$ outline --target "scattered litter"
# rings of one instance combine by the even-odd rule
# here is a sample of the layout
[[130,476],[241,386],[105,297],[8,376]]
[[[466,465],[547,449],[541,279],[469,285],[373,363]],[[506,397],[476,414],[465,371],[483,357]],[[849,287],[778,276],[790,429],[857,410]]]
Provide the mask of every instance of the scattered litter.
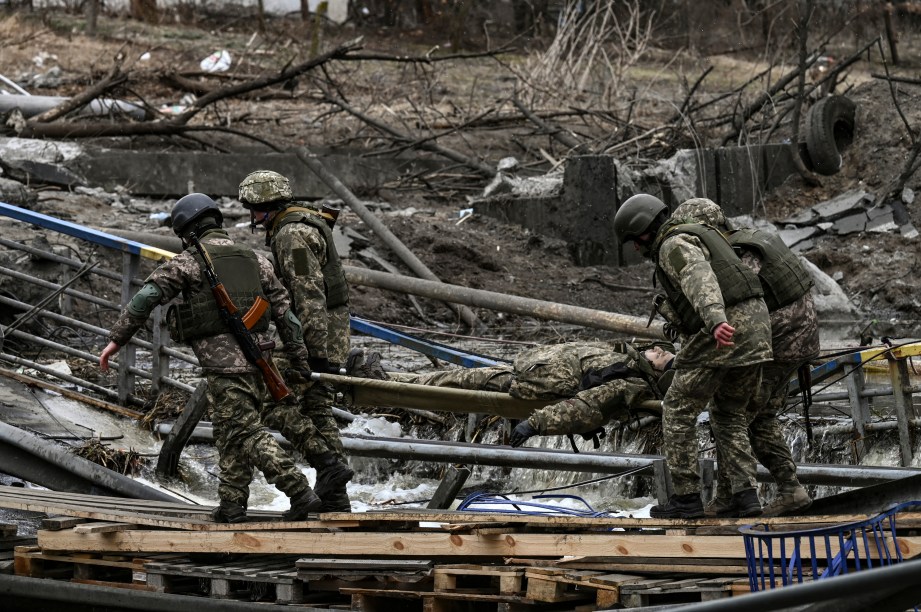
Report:
[[158,108],[158,112],[165,115],[177,115],[181,114],[186,111],[188,107],[184,105],[180,104],[163,104]]
[[458,216],[459,218],[463,218],[469,215],[473,214],[474,210],[472,207],[470,208],[466,208],[462,209],[458,212]]
[[201,61],[200,64],[201,69],[206,72],[225,72],[230,68],[232,61],[231,57],[228,51],[224,50],[220,50],[213,53]]
[[139,56],[139,61],[149,61],[151,58],[151,54],[150,52],[146,52]]

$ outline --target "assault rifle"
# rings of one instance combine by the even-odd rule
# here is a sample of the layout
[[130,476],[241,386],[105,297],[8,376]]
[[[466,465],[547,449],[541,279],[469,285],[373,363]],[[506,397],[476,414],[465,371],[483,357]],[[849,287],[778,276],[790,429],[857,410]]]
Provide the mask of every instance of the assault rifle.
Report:
[[[268,305],[267,301],[260,296],[246,315],[241,315],[224,286],[218,278],[213,266],[213,262],[196,235],[192,233],[187,237],[204,260],[204,270],[217,306],[222,318],[234,336],[248,362],[258,367],[275,402],[283,400],[291,395],[291,391],[269,357],[263,354],[263,349],[249,330],[261,317]],[[265,350],[274,346],[274,342]]]

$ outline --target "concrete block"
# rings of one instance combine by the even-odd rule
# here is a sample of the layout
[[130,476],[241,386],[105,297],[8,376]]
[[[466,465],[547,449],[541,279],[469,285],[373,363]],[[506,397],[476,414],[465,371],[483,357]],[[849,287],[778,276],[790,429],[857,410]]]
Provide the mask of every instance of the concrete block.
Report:
[[698,168],[697,185],[697,196],[706,198],[716,201],[719,196],[718,181],[717,158],[714,150],[706,149],[697,149]]
[[883,233],[884,232],[893,232],[898,231],[899,227],[895,222],[891,209],[888,213],[869,219],[866,225],[866,231],[871,232]]
[[[292,153],[239,153],[227,154],[192,152],[158,153],[113,150],[87,151],[82,156],[68,163],[68,168],[85,178],[85,183],[111,190],[121,186],[129,189],[133,194],[177,197],[196,190],[214,196],[237,196],[239,182],[250,172],[260,169],[271,169],[290,178],[295,197],[315,200],[328,195],[331,191]],[[446,167],[445,163],[438,160],[372,159],[342,155],[325,155],[321,159],[328,170],[353,191],[369,190],[401,176]]]
[[794,157],[798,152],[798,148],[792,148],[787,144],[769,144],[761,146],[763,166],[761,186],[763,190],[770,190],[782,184],[789,176],[798,174]]
[[832,231],[840,235],[845,235],[865,231],[867,224],[867,216],[863,211],[841,218],[834,222]]
[[756,202],[760,201],[760,176],[762,165],[759,150],[747,147],[724,147],[716,151],[716,157],[718,168],[718,202],[728,216],[734,216],[751,213],[755,206]]

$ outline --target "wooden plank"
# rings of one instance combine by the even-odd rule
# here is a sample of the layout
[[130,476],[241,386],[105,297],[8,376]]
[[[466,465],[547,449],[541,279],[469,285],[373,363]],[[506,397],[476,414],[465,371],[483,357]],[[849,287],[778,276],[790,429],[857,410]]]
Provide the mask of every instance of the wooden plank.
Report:
[[[417,510],[400,512],[338,513],[322,513],[317,521],[299,522],[279,522],[270,520],[280,516],[278,512],[253,511],[249,514],[260,521],[246,524],[248,531],[281,529],[343,528],[390,522],[410,523],[417,522],[482,525],[484,529],[499,524],[557,527],[565,530],[580,529],[621,528],[625,529],[682,528],[713,526],[736,527],[752,523],[751,519],[662,519],[618,517],[590,517],[515,515],[466,512],[434,511],[424,512]],[[191,504],[140,500],[0,486],[0,507],[74,516],[99,520],[130,522],[147,525],[190,530],[236,531],[239,525],[214,524],[208,518],[211,507]],[[759,519],[759,523],[771,525],[819,525],[838,524],[866,519],[865,515],[831,515],[811,517],[783,517]],[[900,513],[897,526],[907,528],[921,525],[921,513]]]
[[138,528],[136,524],[123,523],[119,522],[93,522],[78,525],[72,529],[74,533],[83,534],[113,533]]
[[[104,534],[76,534],[67,531],[57,532],[39,530],[38,544],[45,549],[121,552],[187,552],[297,554],[306,549],[317,555],[370,556],[396,555],[423,558],[448,557],[544,557],[591,556],[607,558],[651,556],[689,561],[701,558],[745,559],[743,538],[731,536],[678,536],[627,534],[617,532],[570,534],[563,538],[556,534],[530,533],[512,533],[499,537],[480,537],[475,534],[449,534],[438,532],[359,532],[251,531],[221,532],[191,531],[178,536],[175,532],[152,530],[133,530]],[[910,559],[921,553],[921,536],[905,536],[898,539],[903,556]]]
[[41,528],[48,530],[59,530],[72,528],[86,521],[84,518],[61,516],[53,516],[43,519],[41,522]]

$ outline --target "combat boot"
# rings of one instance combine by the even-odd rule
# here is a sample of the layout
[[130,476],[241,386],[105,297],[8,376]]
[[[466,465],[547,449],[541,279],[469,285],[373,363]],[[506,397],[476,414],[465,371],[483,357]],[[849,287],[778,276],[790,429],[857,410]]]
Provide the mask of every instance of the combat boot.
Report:
[[238,503],[222,500],[219,505],[212,510],[211,515],[211,519],[217,523],[241,523],[246,522],[247,518],[246,513],[246,508]]
[[290,499],[290,509],[283,514],[283,519],[287,521],[298,521],[306,519],[309,514],[319,512],[322,506],[322,502],[313,489],[308,487],[305,491],[295,496]]
[[704,516],[704,509],[699,492],[682,495],[672,495],[666,504],[653,506],[650,511],[651,518],[699,518]]
[[733,510],[733,506],[731,497],[723,497],[718,493],[707,505],[704,512],[705,516],[712,518],[713,517],[725,516],[725,512]]
[[342,487],[325,495],[322,500],[321,512],[351,512],[351,506],[346,487],[344,484]]
[[731,507],[718,515],[721,517],[734,517],[743,518],[760,516],[762,513],[762,507],[756,489],[750,488],[738,492],[733,494],[731,500]]
[[807,509],[812,504],[812,500],[805,488],[800,483],[792,487],[779,487],[777,494],[773,500],[764,509],[763,515],[770,517],[791,514],[798,511]]
[[314,489],[317,495],[325,500],[328,495],[334,494],[345,486],[348,481],[353,477],[354,471],[331,452],[327,452],[310,457],[310,464],[316,469],[317,475]]
[[390,379],[381,363],[382,355],[378,352],[365,352],[364,349],[357,348],[351,349],[347,358],[345,367],[348,376],[384,380]]

